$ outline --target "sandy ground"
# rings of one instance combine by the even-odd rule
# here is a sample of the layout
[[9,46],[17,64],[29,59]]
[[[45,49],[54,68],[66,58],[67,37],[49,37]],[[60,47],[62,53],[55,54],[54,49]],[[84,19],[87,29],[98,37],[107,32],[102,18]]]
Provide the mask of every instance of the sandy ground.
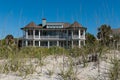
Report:
[[[28,64],[29,62],[31,63],[35,66],[35,70],[33,74],[31,74],[24,76],[19,76],[13,73],[12,72],[7,74],[2,74],[1,72],[0,76],[0,80],[65,80],[60,76],[61,72],[61,71],[65,71],[64,72],[68,70],[70,65],[70,59],[68,57],[60,56],[55,57],[53,56],[49,56],[42,60],[43,62],[43,66],[38,65],[38,61],[39,60],[35,59],[28,60]],[[106,59],[101,59],[100,62],[100,66],[97,65],[97,62],[91,62],[87,63],[87,66],[85,67],[83,67],[83,64],[78,64],[74,66],[73,67],[74,75],[77,79],[78,80],[97,80],[100,78],[103,79],[105,78],[105,74],[103,73],[106,73],[108,68],[111,66],[108,62],[109,62],[109,58],[114,56],[113,52],[109,53],[111,54],[106,54]],[[0,66],[1,65],[2,65],[1,63],[5,61],[4,60],[0,60]],[[119,55],[115,55],[118,57],[120,56],[119,53],[120,52],[115,52]],[[98,70],[98,67],[100,67],[100,70]],[[97,72],[100,71],[100,73]],[[70,80],[69,78],[68,80]],[[75,59],[74,60],[75,62]],[[99,78],[98,77],[99,75]]]

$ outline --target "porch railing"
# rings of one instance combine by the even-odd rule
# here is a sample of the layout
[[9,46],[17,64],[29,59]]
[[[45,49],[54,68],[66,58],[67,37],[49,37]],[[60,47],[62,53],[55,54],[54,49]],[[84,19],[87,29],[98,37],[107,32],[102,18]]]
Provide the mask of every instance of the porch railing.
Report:
[[[77,35],[70,36],[62,35],[50,36],[51,35],[43,36],[45,35],[41,36],[34,36],[30,35],[26,37],[23,38],[30,39],[79,39],[79,36]],[[81,39],[85,39],[85,36],[80,36]]]

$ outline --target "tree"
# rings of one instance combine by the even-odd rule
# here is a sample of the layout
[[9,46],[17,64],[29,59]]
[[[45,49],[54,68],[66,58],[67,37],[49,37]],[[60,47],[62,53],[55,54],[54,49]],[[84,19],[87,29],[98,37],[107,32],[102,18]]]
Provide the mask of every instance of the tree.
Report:
[[102,26],[98,28],[97,38],[100,39],[101,43],[104,45],[108,45],[110,41],[108,40],[110,40],[110,36],[112,33],[111,27],[109,25],[103,24],[105,25],[100,25]]
[[6,36],[5,39],[7,45],[13,44],[14,43],[14,39],[13,35],[10,34]]
[[86,34],[86,43],[89,44],[95,44],[93,43],[97,40],[96,39],[93,34],[87,33]]

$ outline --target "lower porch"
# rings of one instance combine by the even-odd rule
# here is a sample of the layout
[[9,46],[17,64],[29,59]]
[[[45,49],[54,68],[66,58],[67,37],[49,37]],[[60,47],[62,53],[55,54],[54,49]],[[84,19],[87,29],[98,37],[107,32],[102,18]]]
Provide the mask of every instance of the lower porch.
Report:
[[80,47],[79,48],[84,45],[85,45],[85,40],[74,40],[66,41],[68,40],[58,41],[60,40],[56,41],[47,41],[33,40],[24,40],[23,45],[24,46],[28,46],[41,47],[48,47],[48,48],[53,46],[57,46],[67,48],[72,48],[76,46]]

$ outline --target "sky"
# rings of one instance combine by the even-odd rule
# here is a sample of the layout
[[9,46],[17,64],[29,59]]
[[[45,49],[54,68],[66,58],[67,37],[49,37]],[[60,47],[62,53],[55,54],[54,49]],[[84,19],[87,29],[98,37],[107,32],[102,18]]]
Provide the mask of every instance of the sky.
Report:
[[106,24],[111,26],[111,28],[120,28],[120,0],[0,0],[0,39],[3,39],[6,35],[11,34],[15,37],[22,37],[22,31],[20,28],[24,27],[24,26],[33,21],[34,22],[37,24],[41,23],[42,18],[46,18],[47,20],[47,22],[68,22],[72,24],[75,21],[79,22],[81,25],[87,28],[87,32],[88,32],[95,35],[96,37],[97,32],[97,28],[101,26],[102,24]]

